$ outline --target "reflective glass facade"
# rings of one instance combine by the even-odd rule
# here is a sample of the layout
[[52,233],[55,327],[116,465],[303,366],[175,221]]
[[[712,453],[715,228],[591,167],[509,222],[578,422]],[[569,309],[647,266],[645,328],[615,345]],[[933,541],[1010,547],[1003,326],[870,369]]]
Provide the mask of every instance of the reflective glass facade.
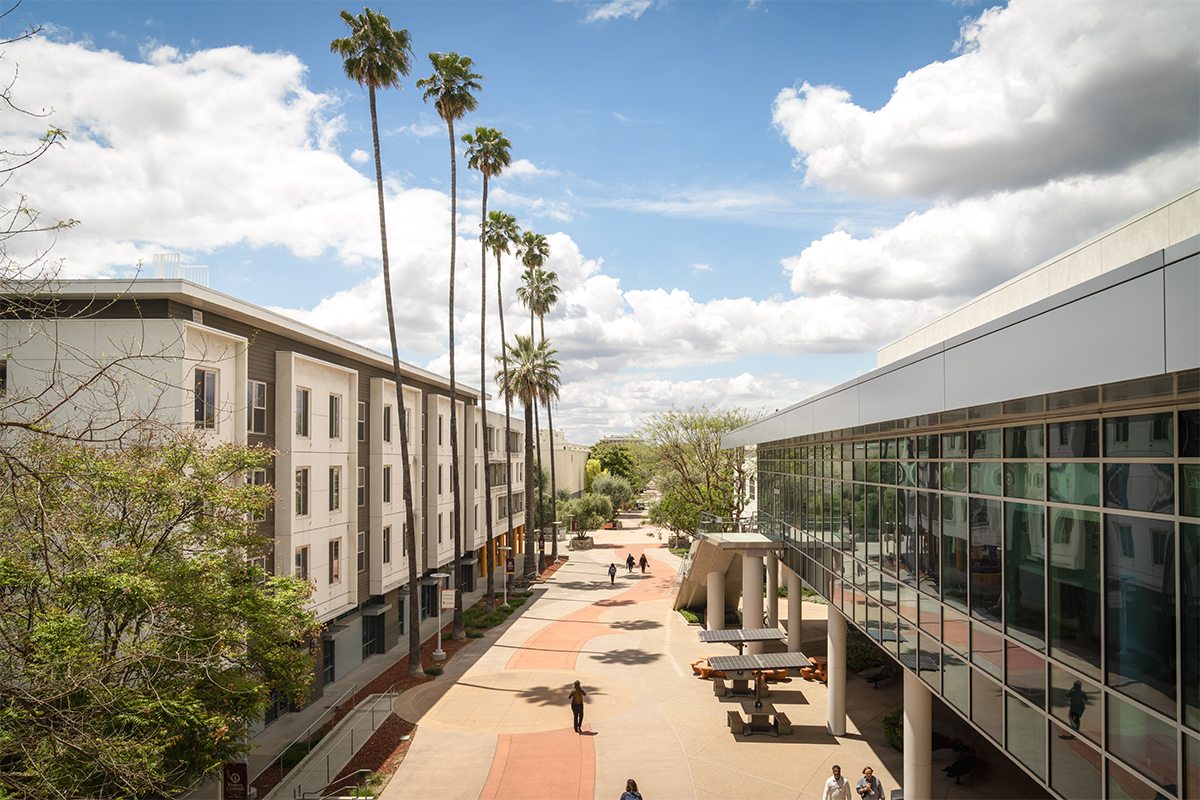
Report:
[[788,566],[862,630],[1058,796],[1066,798],[1200,797],[1200,461],[1200,378],[1193,369],[1155,378],[758,444],[758,511],[782,524]]

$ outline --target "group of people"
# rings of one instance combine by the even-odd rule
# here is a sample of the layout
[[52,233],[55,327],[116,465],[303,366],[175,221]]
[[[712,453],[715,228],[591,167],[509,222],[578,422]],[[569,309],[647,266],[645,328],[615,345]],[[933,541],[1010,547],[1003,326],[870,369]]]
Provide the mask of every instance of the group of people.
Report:
[[[646,573],[649,562],[644,552],[636,563],[632,553],[629,553],[625,562],[629,573],[633,570],[635,563],[639,564],[641,569],[642,575]],[[610,563],[608,570],[610,579],[610,583],[615,585],[615,577],[617,573],[617,567],[615,563]]]
[[[826,782],[821,800],[851,800],[850,787],[850,782],[841,775],[841,769],[839,765],[832,765],[832,775]],[[861,800],[883,800],[884,794],[882,786],[878,778],[874,777],[872,768],[868,766],[863,769],[862,776],[855,787],[855,791]]]

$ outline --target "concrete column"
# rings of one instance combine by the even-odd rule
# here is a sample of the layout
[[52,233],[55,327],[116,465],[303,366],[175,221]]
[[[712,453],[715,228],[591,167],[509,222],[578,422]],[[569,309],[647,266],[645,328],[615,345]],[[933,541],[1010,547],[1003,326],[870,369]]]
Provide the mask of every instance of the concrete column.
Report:
[[[743,628],[763,628],[763,557],[743,553],[742,587],[743,591],[742,603],[743,607]],[[746,650],[748,654],[762,653],[764,645],[760,642],[747,643]]]
[[789,569],[785,572],[787,576],[788,606],[788,652],[800,652],[802,648],[802,586],[800,577]]
[[[827,646],[827,684],[828,690],[827,713],[827,731],[834,736],[844,736],[846,731],[845,693],[846,677],[846,620],[840,611],[829,605],[828,611]],[[911,795],[918,798],[922,795]]]
[[767,580],[766,601],[767,621],[768,627],[778,627],[779,623],[778,598],[780,560],[772,553],[765,557]]
[[932,693],[915,674],[904,669],[904,765],[903,780],[904,798],[931,797],[932,786],[931,767],[931,701]]
[[725,573],[718,571],[712,571],[707,574],[707,630],[723,630],[725,613]]

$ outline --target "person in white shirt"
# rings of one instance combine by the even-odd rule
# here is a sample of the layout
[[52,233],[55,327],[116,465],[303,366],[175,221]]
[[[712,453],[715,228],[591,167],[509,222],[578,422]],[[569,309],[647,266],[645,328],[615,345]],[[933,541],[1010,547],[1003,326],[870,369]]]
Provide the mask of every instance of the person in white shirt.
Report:
[[832,770],[832,775],[826,782],[822,798],[822,800],[850,800],[850,785],[848,781],[842,777],[839,765],[833,765]]

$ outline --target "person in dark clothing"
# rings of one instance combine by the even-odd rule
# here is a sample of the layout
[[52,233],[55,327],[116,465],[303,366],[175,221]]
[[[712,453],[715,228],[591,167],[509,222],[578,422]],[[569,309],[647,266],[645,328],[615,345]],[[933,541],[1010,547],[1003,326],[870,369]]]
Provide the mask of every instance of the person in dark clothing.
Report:
[[629,553],[626,560],[626,564],[628,572],[632,572],[635,564],[635,560],[632,554],[633,553]]
[[642,553],[639,562],[642,574],[645,574],[648,566],[648,560],[644,553]]
[[1074,730],[1079,731],[1081,723],[1081,717],[1086,707],[1087,701],[1087,696],[1080,680],[1076,680],[1071,689],[1067,691],[1066,695],[1070,703],[1068,713],[1071,726]]
[[583,718],[583,699],[587,693],[581,688],[580,681],[576,680],[570,692],[570,698],[574,724],[574,729],[576,733],[582,733],[581,729]]
[[617,572],[617,568],[615,563],[610,563],[610,568],[609,566],[608,572],[610,579],[610,584],[615,585],[615,576]]
[[632,779],[628,779],[625,790],[621,796],[621,800],[642,800],[642,796],[638,791],[636,782]]

